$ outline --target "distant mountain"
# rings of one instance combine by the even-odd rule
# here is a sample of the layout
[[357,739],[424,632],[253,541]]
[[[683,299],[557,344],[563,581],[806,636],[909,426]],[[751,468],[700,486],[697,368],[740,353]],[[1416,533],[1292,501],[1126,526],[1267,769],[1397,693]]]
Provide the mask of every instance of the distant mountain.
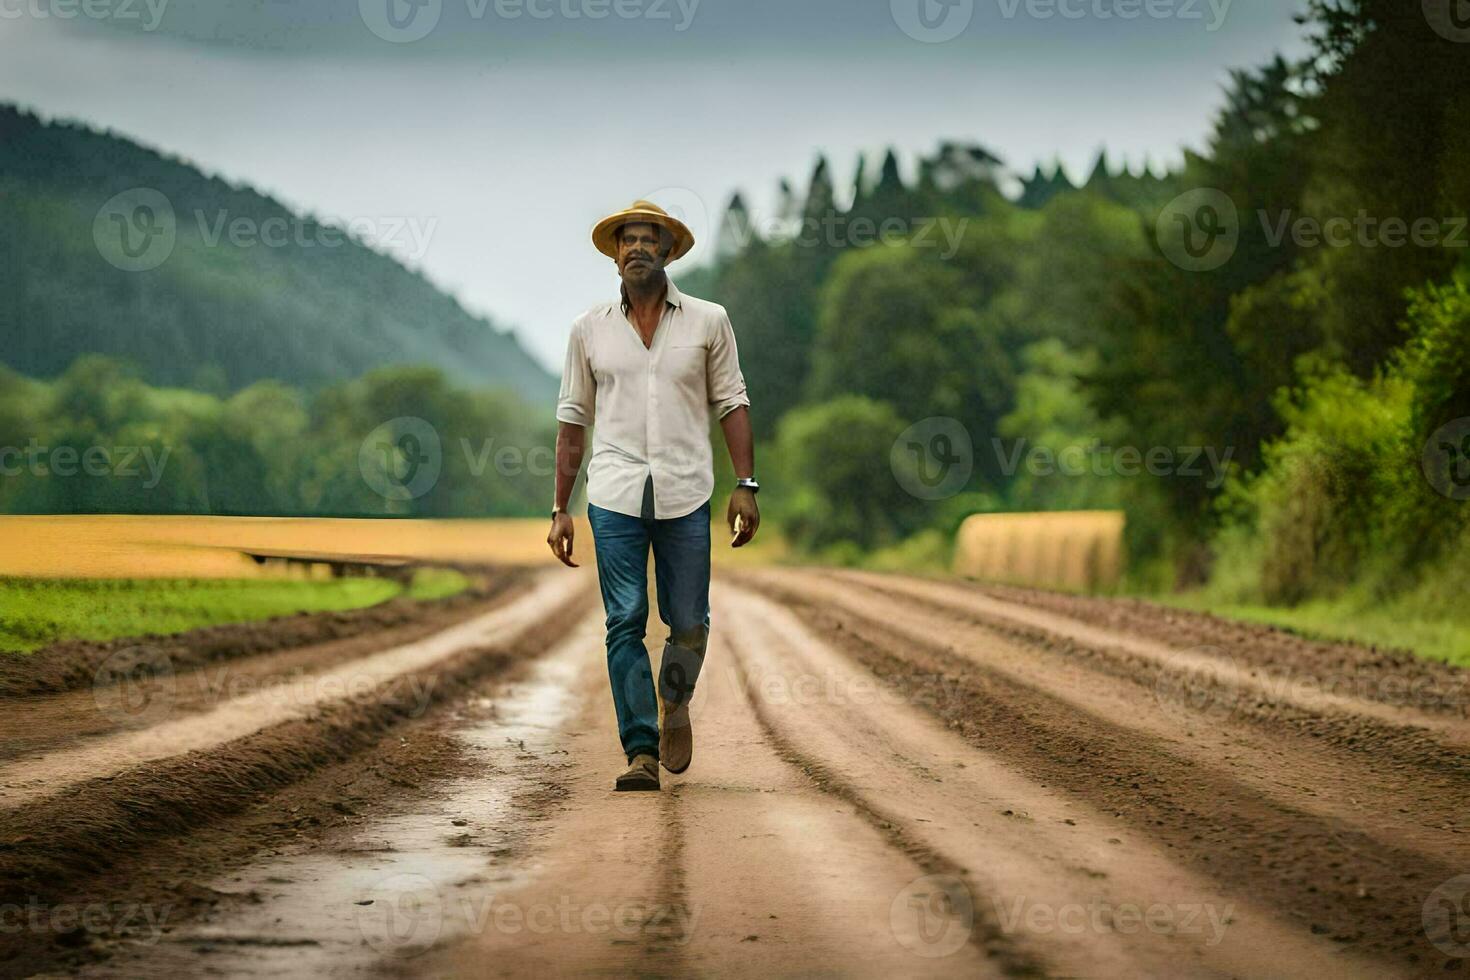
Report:
[[[48,123],[12,105],[0,105],[0,362],[30,376],[55,377],[79,355],[93,352],[132,359],[152,383],[230,391],[266,377],[308,386],[345,379],[391,363],[438,366],[456,383],[474,387],[507,387],[536,403],[555,398],[556,380],[508,333],[477,317],[401,262],[245,186],[237,186],[119,136],[68,123]],[[433,225],[382,216],[371,230],[382,240],[408,245]]]

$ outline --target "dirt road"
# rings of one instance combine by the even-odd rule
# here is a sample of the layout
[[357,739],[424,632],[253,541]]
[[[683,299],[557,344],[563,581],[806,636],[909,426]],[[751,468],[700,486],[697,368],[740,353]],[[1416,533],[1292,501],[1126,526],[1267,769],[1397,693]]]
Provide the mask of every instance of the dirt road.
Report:
[[[165,710],[122,716],[114,700],[65,738],[35,736],[0,760],[3,970],[107,976],[361,975],[1356,976],[1458,975],[1470,969],[1470,695],[1465,672],[1147,606],[856,572],[775,567],[716,574],[713,641],[694,706],[695,766],[653,795],[609,791],[619,761],[592,570],[546,570],[430,634],[258,654],[173,671]],[[13,719],[54,717],[73,691],[11,701]]]

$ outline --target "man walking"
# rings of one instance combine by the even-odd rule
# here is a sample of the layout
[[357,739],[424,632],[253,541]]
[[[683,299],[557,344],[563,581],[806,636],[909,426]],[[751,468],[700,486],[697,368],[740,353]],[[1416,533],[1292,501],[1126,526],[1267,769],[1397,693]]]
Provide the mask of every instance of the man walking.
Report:
[[[606,617],[608,666],[621,743],[629,766],[615,781],[616,790],[658,790],[660,765],[677,775],[689,768],[693,744],[688,705],[703,662],[709,634],[710,507],[714,486],[709,426],[711,412],[720,420],[737,479],[727,513],[734,548],[751,541],[759,525],[749,404],[730,319],[722,306],[681,293],[665,274],[665,266],[688,253],[695,243],[690,229],[656,205],[641,200],[597,223],[591,237],[596,248],[615,261],[622,283],[620,302],[596,305],[575,320],[569,341],[557,408],[556,497],[548,543],[558,559],[573,568],[573,523],[565,510],[581,465],[587,425],[594,428],[587,482],[588,508]],[[647,555],[653,548],[658,611],[669,632],[662,655],[657,697],[644,640],[647,622]]]

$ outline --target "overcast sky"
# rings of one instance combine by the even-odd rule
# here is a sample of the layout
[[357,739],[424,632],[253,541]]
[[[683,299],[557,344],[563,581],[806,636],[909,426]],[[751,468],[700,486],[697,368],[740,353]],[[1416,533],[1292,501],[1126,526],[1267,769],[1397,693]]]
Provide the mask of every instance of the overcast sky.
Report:
[[771,207],[781,176],[803,188],[819,150],[828,153],[839,183],[850,180],[858,154],[895,146],[907,166],[942,140],[979,141],[1019,170],[1059,157],[1074,176],[1083,176],[1104,143],[1116,161],[1174,163],[1183,146],[1201,146],[1229,70],[1302,49],[1287,0],[0,0],[0,96],[53,117],[81,120],[185,157],[208,171],[272,194],[297,209],[370,228],[471,309],[515,330],[533,354],[558,372],[570,321],[581,309],[616,294],[615,270],[590,244],[587,232],[598,217],[644,195],[683,213],[705,241],[670,274],[699,261],[731,193],[740,189],[758,210]]

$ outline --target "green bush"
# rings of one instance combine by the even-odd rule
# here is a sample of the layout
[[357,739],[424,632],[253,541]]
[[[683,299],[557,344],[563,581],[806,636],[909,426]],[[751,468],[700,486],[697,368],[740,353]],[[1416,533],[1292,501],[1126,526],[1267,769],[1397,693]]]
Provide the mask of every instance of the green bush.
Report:
[[[1436,490],[1421,469],[1427,439],[1443,424],[1470,414],[1470,295],[1459,285],[1415,292],[1405,326],[1411,338],[1386,372],[1366,382],[1337,365],[1311,358],[1298,365],[1304,383],[1278,399],[1278,409],[1287,427],[1282,437],[1265,445],[1261,472],[1231,485],[1224,501],[1229,528],[1217,540],[1230,589],[1238,597],[1293,604],[1312,598],[1331,597],[1356,584],[1381,597],[1417,587],[1427,563],[1443,555],[1470,525],[1467,507]],[[1253,567],[1254,590],[1245,584]]]
[[891,470],[890,455],[893,444],[906,427],[891,405],[860,396],[847,396],[790,411],[780,421],[776,449],[784,476],[790,483],[779,517],[790,540],[799,548],[819,551],[839,542],[851,542],[864,550],[892,543],[923,524],[925,503],[905,493]]

